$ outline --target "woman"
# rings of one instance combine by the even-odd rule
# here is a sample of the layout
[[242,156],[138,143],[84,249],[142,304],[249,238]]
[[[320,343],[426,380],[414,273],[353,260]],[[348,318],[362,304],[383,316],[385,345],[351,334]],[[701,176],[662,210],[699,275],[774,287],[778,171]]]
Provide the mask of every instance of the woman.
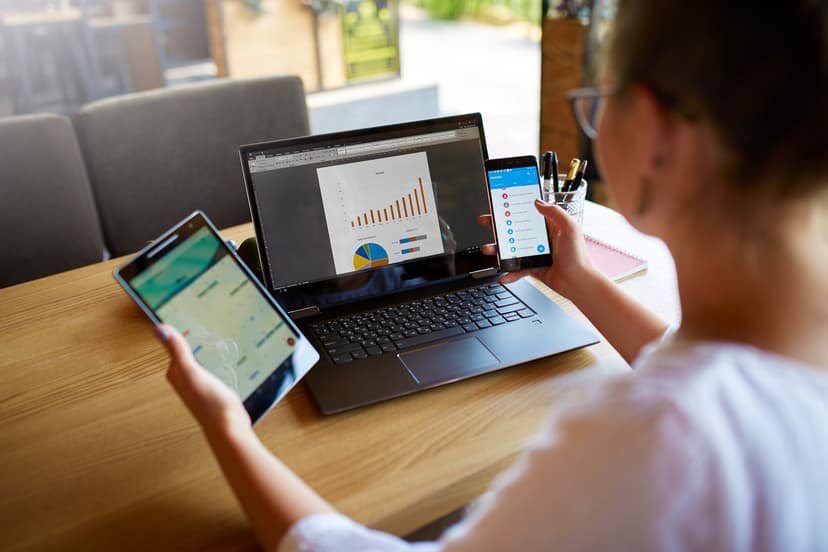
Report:
[[[828,10],[824,1],[796,0],[781,4],[741,1],[620,0],[601,88],[579,94],[602,103],[593,124],[582,119],[595,143],[598,161],[619,209],[635,227],[664,239],[676,261],[683,320],[675,331],[628,298],[589,264],[579,231],[559,208],[538,203],[554,237],[555,264],[534,274],[575,303],[636,369],[629,376],[604,382],[585,400],[556,412],[516,465],[498,479],[487,499],[439,541],[419,547],[452,550],[611,549],[828,550],[828,161],[828,100]],[[169,327],[158,328],[173,357],[168,377],[204,430],[263,547],[284,550],[405,550],[411,546],[393,537],[368,530],[339,515],[260,444],[237,397],[195,363],[185,342]],[[511,273],[504,282],[525,276]]]

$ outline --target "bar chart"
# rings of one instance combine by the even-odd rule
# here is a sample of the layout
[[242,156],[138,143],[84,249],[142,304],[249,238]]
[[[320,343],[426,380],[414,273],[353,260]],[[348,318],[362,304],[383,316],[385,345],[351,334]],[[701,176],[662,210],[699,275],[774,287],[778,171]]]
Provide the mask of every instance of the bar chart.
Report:
[[[437,213],[435,197],[426,152],[419,152],[318,168],[317,175],[335,267],[337,274],[372,268],[444,252]],[[375,255],[381,249],[386,255]]]
[[377,224],[400,221],[411,218],[423,216],[429,212],[425,198],[422,178],[418,177],[418,186],[396,198],[389,205],[363,211],[350,221],[352,228],[367,226],[371,224]]

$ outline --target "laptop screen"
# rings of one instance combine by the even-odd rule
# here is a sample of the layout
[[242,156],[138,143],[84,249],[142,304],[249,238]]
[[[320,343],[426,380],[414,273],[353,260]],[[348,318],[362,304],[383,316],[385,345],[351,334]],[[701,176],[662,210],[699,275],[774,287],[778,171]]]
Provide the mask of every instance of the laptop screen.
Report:
[[478,252],[481,245],[492,241],[492,231],[477,225],[477,216],[488,211],[484,167],[486,152],[481,117],[474,114],[244,146],[241,150],[246,185],[261,251],[266,284],[289,311],[310,306],[324,307],[381,295],[490,267],[496,263]]

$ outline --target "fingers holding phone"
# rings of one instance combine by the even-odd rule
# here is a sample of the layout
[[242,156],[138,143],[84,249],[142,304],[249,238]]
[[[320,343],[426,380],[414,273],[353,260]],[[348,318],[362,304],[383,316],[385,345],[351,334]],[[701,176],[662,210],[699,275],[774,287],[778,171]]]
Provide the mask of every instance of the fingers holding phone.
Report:
[[[587,255],[583,236],[577,224],[566,211],[555,205],[536,199],[531,208],[539,214],[544,221],[549,242],[552,258],[547,266],[528,268],[509,269],[500,267],[510,272],[501,278],[501,283],[511,283],[529,275],[534,276],[562,295],[570,297],[580,284],[586,281],[585,277],[594,269]],[[478,222],[481,226],[494,228],[496,223],[492,214],[483,214],[478,217]],[[496,244],[487,244],[480,249],[484,254],[495,255],[499,252]],[[490,196],[490,203],[494,202]],[[495,237],[499,237],[496,232]]]
[[[482,214],[478,216],[478,224],[484,227],[492,229],[492,216],[489,214]],[[481,252],[486,255],[494,256],[497,254],[496,247],[496,243],[489,243],[481,246]]]

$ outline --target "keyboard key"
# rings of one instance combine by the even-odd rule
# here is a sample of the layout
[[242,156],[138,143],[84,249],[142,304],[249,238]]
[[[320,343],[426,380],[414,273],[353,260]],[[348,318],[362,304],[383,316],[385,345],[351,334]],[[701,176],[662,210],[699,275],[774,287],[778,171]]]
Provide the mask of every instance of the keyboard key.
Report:
[[493,325],[500,325],[506,323],[506,320],[502,317],[498,315],[490,318],[487,320]]
[[520,316],[515,312],[511,313],[508,313],[502,316],[508,322],[510,322],[515,321],[520,319]]
[[384,343],[380,345],[381,350],[385,352],[391,352],[396,351],[397,347],[392,343]]
[[476,322],[477,326],[482,329],[485,328],[491,327],[492,325],[489,321],[484,319]]
[[404,336],[409,338],[412,337],[419,335],[419,333],[414,329],[407,329],[403,334]]
[[505,291],[503,292],[497,293],[497,297],[499,300],[503,300],[508,299],[513,297],[511,293]]
[[434,332],[430,332],[426,334],[406,338],[395,342],[395,344],[398,348],[402,349],[415,346],[464,333],[463,329],[459,327],[453,327]]
[[485,319],[484,315],[479,313],[477,313],[470,316],[471,321],[478,322],[476,321],[481,321]]
[[504,307],[499,307],[497,310],[499,314],[504,315],[511,312],[515,312],[526,309],[520,302],[515,304]]
[[462,328],[466,331],[469,332],[475,331],[479,329],[476,324],[477,323],[471,322],[466,324],[463,324]]
[[383,350],[379,347],[378,346],[374,346],[372,347],[367,347],[366,350],[367,353],[372,356],[378,356],[382,354],[383,354]]
[[340,364],[347,363],[352,361],[352,355],[349,353],[345,353],[335,356],[332,357],[334,363],[336,364]]
[[516,298],[512,297],[509,298],[500,300],[498,300],[495,304],[496,307],[504,307],[515,304],[519,303],[519,302]]
[[350,343],[345,345],[331,347],[327,348],[328,353],[332,356],[344,353],[350,353],[354,351],[363,349],[359,343]]
[[519,311],[518,310],[518,315],[522,317],[523,318],[527,318],[533,316],[535,313],[529,309],[524,309]]
[[484,311],[483,315],[487,318],[491,318],[497,316],[498,316],[498,314],[496,310],[492,309],[493,310],[488,310]]
[[363,359],[368,358],[368,354],[364,351],[362,350],[358,350],[360,351],[355,351],[351,353],[354,359]]

